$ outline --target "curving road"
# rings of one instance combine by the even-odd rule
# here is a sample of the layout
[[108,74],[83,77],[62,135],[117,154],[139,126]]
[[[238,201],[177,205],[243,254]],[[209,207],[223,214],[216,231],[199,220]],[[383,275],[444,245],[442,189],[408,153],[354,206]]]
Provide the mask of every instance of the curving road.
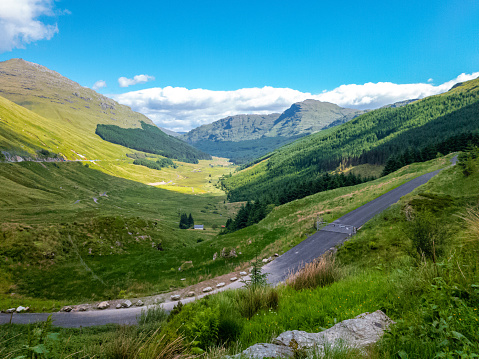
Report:
[[[394,189],[366,204],[339,218],[303,241],[273,261],[262,267],[263,273],[268,273],[268,283],[275,285],[284,280],[288,274],[297,270],[306,263],[313,261],[333,247],[344,242],[350,235],[354,234],[354,228],[359,228],[376,215],[395,203],[403,196],[411,192],[418,187],[426,183],[442,170],[438,170],[418,177]],[[44,321],[51,313],[54,326],[67,327],[93,326],[113,323],[120,324],[137,324],[137,318],[141,313],[142,307],[124,309],[110,309],[102,311],[41,313],[7,314],[0,314],[0,325],[11,322],[17,324],[26,324],[39,321]],[[213,292],[194,298],[181,299],[182,303],[186,303],[218,291],[239,288],[244,284],[238,281]],[[170,310],[178,303],[174,301],[161,304],[165,310]],[[456,157],[452,160],[453,166],[456,161]]]

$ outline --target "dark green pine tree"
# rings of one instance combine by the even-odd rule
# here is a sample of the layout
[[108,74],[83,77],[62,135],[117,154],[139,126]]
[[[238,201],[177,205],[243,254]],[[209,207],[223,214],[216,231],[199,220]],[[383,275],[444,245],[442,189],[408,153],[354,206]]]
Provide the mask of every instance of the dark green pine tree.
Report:
[[193,228],[194,226],[194,220],[191,214],[191,212],[188,217],[188,228]]
[[186,213],[182,213],[180,217],[180,221],[179,226],[180,229],[187,229],[189,228],[188,219],[188,215],[187,217]]

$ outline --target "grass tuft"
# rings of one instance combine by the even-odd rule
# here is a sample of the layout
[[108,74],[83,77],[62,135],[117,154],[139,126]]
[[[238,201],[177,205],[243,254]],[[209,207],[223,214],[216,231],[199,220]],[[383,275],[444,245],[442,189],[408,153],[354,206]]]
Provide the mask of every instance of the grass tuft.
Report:
[[296,290],[309,289],[327,286],[339,280],[341,276],[339,267],[336,263],[335,257],[332,255],[327,255],[319,258],[319,259],[307,264],[300,270],[292,275],[286,280],[286,284],[290,287]]

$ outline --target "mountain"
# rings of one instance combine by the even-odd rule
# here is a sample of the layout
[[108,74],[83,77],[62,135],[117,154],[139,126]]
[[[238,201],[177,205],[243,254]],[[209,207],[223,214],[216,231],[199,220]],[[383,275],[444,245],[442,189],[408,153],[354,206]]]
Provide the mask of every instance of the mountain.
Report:
[[167,134],[174,137],[179,137],[179,136],[184,134],[187,132],[177,132],[161,127],[159,127],[161,131],[162,131]]
[[[237,174],[222,181],[222,186],[227,190],[230,201],[242,201],[263,198],[267,201],[278,203],[285,193],[304,191],[305,187],[314,187],[314,183],[325,174],[338,169],[364,164],[384,166],[391,156],[398,156],[399,165],[411,163],[412,157],[422,160],[434,157],[438,151],[454,151],[463,148],[479,131],[479,78],[464,83],[443,94],[429,97],[409,104],[405,106],[381,108],[367,113],[344,124],[302,138],[275,151],[266,158],[259,159]],[[394,162],[390,168],[398,168]]]
[[[0,103],[3,107],[0,116],[7,118],[11,116],[8,129],[4,120],[0,124],[1,134],[9,133],[8,137],[16,136],[15,144],[8,142],[2,145],[2,150],[12,155],[21,155],[27,153],[34,157],[39,148],[55,153],[66,159],[95,159],[108,160],[127,159],[126,154],[132,152],[130,149],[107,142],[96,133],[98,125],[110,126],[128,133],[132,131],[136,133],[141,132],[144,125],[156,128],[155,140],[162,143],[162,152],[155,152],[167,157],[181,159],[185,157],[194,158],[211,157],[160,131],[146,116],[133,111],[127,106],[122,105],[43,66],[20,59],[13,59],[0,63],[0,96],[4,98]],[[12,102],[39,115],[31,117],[8,102]],[[27,139],[22,143],[25,134],[31,137],[37,137],[40,142],[34,145]],[[183,151],[179,156],[168,151],[168,149],[176,150],[180,147]],[[31,122],[29,118],[34,118],[36,122]],[[22,113],[15,117],[15,112]]]
[[294,104],[281,114],[276,113],[265,115],[240,115],[230,116],[192,130],[180,138],[199,149],[217,156],[230,158],[239,163],[243,163],[265,154],[279,147],[306,135],[320,131],[329,127],[333,123],[337,125],[349,121],[365,111],[343,108],[331,103],[314,100],[306,100]]

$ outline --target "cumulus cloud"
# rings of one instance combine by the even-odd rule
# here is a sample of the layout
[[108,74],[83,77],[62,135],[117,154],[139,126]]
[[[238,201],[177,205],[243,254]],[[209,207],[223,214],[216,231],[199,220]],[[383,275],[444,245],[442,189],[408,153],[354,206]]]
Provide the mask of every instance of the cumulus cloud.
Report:
[[96,91],[107,86],[106,82],[104,80],[100,80],[96,82],[95,83],[92,87],[92,89]]
[[140,83],[144,83],[155,80],[155,77],[147,75],[141,74],[142,75],[137,75],[132,79],[131,79],[124,77],[120,77],[118,80],[120,87],[127,87],[133,85],[135,85]]
[[55,16],[53,8],[54,4],[54,0],[1,0],[0,5],[0,52],[10,51],[16,48],[24,48],[26,44],[45,39],[50,40],[58,31],[57,24],[47,24],[39,20],[40,17],[49,16]]
[[142,113],[149,117],[159,126],[176,131],[186,131],[228,116],[239,114],[267,114],[275,112],[282,112],[296,102],[312,99],[334,103],[343,107],[362,109],[373,109],[396,102],[409,99],[418,99],[448,91],[454,84],[479,77],[479,72],[471,74],[462,74],[452,80],[437,86],[430,83],[398,84],[387,82],[342,85],[330,91],[324,91],[319,94],[306,93],[288,88],[275,88],[266,86],[262,88],[245,88],[232,91],[214,91],[203,89],[189,89],[177,87],[153,88],[121,94],[112,96],[119,102],[129,106],[134,110]]

